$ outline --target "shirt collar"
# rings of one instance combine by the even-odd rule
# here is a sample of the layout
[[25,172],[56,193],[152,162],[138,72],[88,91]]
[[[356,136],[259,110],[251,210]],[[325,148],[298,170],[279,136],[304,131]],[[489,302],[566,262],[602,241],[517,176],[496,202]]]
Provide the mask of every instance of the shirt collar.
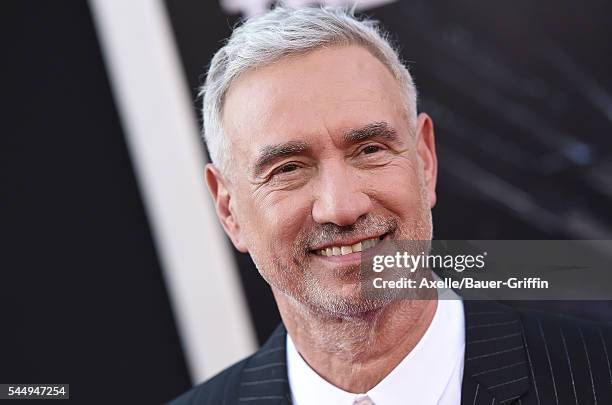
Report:
[[421,339],[410,353],[381,381],[366,393],[350,393],[334,386],[317,374],[305,361],[298,352],[289,334],[287,334],[287,362],[288,376],[294,404],[298,405],[309,404],[325,404],[352,405],[357,397],[365,394],[377,405],[386,405],[405,404],[407,397],[413,403],[437,403],[447,390],[449,383],[456,383],[458,369],[459,371],[458,384],[461,385],[465,344],[463,303],[456,295],[454,299],[440,299],[431,324]]

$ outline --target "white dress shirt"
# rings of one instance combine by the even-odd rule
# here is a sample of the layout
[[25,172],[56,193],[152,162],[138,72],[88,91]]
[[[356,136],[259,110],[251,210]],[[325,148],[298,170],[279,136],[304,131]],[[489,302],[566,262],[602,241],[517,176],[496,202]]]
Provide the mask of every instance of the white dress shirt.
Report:
[[[422,338],[413,349],[386,377],[366,393],[350,393],[334,386],[321,377],[306,363],[297,350],[290,336],[287,334],[287,359],[288,377],[294,405],[351,405],[355,404],[398,405],[412,404],[425,405],[433,404],[448,405],[460,405],[464,355],[465,349],[464,314],[462,300],[458,299],[439,299],[433,320]],[[444,293],[456,296],[454,292],[448,290]]]

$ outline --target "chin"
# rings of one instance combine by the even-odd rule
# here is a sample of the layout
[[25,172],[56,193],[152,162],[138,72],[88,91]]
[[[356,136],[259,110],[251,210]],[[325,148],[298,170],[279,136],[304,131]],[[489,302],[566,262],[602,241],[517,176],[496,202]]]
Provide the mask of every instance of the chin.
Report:
[[306,300],[305,304],[313,311],[324,315],[341,318],[353,318],[370,317],[390,303],[391,299],[379,299],[366,298],[362,296],[361,292],[353,293],[348,295],[344,295],[328,291],[309,296]]

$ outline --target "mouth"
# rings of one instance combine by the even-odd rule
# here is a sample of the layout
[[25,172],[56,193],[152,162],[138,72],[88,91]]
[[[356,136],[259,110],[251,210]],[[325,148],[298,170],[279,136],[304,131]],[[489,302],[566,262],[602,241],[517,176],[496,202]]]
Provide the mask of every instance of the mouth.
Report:
[[327,258],[347,256],[354,256],[358,253],[364,252],[376,246],[383,240],[389,236],[388,232],[381,235],[369,238],[362,239],[350,244],[343,244],[329,245],[319,249],[312,250],[311,253],[317,256]]

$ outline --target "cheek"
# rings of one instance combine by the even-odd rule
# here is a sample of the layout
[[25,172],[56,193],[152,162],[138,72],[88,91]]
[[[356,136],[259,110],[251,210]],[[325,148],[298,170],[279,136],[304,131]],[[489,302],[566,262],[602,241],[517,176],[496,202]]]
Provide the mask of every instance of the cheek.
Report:
[[[255,211],[260,213],[258,220],[254,225],[252,231],[255,241],[265,242],[268,247],[286,250],[291,248],[297,236],[304,227],[311,215],[311,199],[312,194],[307,192],[307,186],[302,190],[297,190],[278,192],[265,197],[268,197],[255,206]],[[277,251],[275,255],[282,255],[281,251]]]
[[367,184],[367,193],[381,205],[387,209],[401,216],[408,215],[415,209],[420,207],[424,198],[423,191],[419,177],[419,171],[412,159],[400,157],[392,163],[375,171],[363,174],[363,184]]

